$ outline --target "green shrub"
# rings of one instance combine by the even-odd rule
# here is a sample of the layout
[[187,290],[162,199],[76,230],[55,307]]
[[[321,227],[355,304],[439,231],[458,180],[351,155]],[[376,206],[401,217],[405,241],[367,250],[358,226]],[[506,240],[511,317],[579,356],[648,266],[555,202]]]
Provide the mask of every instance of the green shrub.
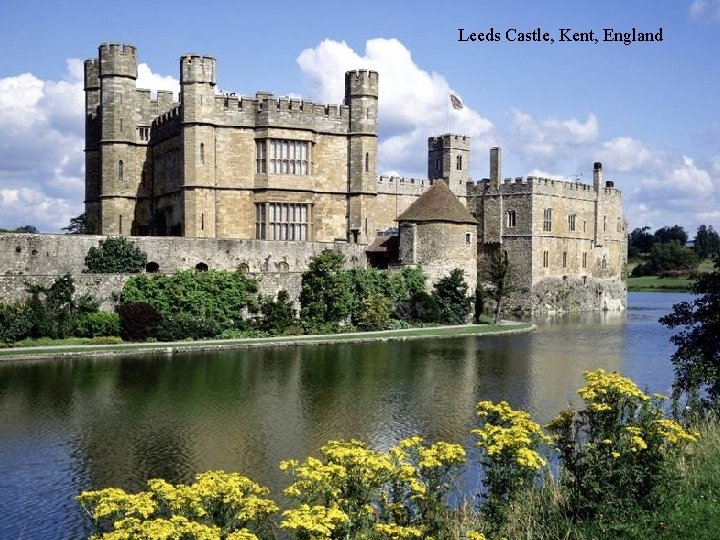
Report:
[[162,321],[156,330],[154,336],[161,341],[178,341],[190,338],[195,340],[216,337],[222,333],[222,329],[218,323],[213,319],[205,317],[198,317],[194,315],[185,313],[165,315]]
[[382,330],[388,327],[390,318],[390,312],[391,304],[389,299],[378,292],[369,294],[362,299],[359,304],[359,312],[356,319],[356,323],[358,328],[365,331],[371,331]]
[[123,340],[118,336],[96,336],[98,337],[93,337],[88,340],[88,344],[93,345],[109,345],[122,344]]
[[140,302],[130,303],[119,304],[116,309],[120,319],[120,334],[123,340],[130,341],[146,341],[150,337],[154,335],[163,318],[159,311],[149,304]]
[[30,318],[24,302],[19,302],[14,304],[0,304],[0,343],[14,343],[30,336],[32,329],[32,322]]
[[437,305],[438,309],[437,318],[434,322],[445,324],[463,324],[467,322],[472,300],[468,294],[468,285],[465,280],[463,270],[456,268],[447,276],[440,279],[433,287],[432,296]]
[[98,312],[84,313],[77,316],[74,321],[75,325],[74,335],[80,337],[86,337],[91,338],[101,336],[120,336],[120,320],[119,315],[115,312],[102,311],[104,312]]
[[133,242],[122,236],[113,236],[100,241],[99,247],[91,247],[88,252],[85,258],[86,273],[136,273],[142,271],[147,263],[147,255]]
[[257,329],[272,335],[284,334],[288,329],[297,325],[296,313],[289,295],[285,289],[278,292],[276,300],[269,296],[261,298],[259,308],[259,317],[256,322]]
[[322,253],[312,258],[307,271],[302,274],[302,285],[300,297],[302,323],[308,329],[315,328],[329,324],[341,324],[347,322],[351,314],[353,305],[353,294],[351,288],[350,279],[347,272],[343,271],[344,255],[337,251],[325,249]]

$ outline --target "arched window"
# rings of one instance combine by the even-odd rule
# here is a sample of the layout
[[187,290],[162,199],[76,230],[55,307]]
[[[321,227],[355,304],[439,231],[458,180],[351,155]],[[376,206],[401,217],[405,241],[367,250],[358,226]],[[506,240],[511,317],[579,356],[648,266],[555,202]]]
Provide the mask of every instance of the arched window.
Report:
[[199,151],[200,157],[200,161],[203,166],[205,163],[205,148],[204,143],[200,143]]
[[543,231],[544,231],[548,232],[552,230],[552,209],[548,208],[544,210],[543,223]]
[[118,165],[118,181],[122,183],[124,180],[124,165],[123,160],[119,160]]
[[458,170],[462,170],[462,156],[460,155],[459,154],[456,158],[456,169]]

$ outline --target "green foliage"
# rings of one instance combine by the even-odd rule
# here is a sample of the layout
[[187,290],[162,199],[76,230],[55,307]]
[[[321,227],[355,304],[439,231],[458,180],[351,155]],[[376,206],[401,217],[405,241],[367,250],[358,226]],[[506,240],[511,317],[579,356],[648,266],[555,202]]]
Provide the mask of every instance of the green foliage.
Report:
[[708,258],[720,255],[720,236],[717,231],[714,230],[712,225],[708,226],[702,225],[698,227],[695,239],[694,249],[699,258]]
[[366,331],[373,331],[387,329],[390,321],[391,305],[390,299],[378,292],[371,292],[362,298],[359,304],[359,308],[356,316],[355,323],[359,329]]
[[715,259],[715,269],[712,273],[702,274],[692,290],[698,295],[694,300],[675,304],[671,313],[661,318],[660,323],[670,328],[680,328],[679,332],[670,338],[677,348],[672,358],[675,370],[674,392],[676,397],[684,395],[692,402],[706,409],[720,410],[720,322],[720,255]]
[[25,225],[12,229],[8,229],[0,228],[0,233],[5,232],[19,233],[30,234],[38,234],[39,230],[35,226],[29,225]]
[[74,321],[77,311],[77,307],[73,300],[73,296],[75,289],[74,282],[71,275],[67,274],[56,279],[50,287],[46,287],[39,285],[28,285],[27,290],[31,295],[24,306],[31,325],[30,338],[48,337],[55,339],[64,338],[72,335],[74,328]]
[[465,280],[463,270],[457,268],[451,271],[450,275],[442,278],[433,287],[432,297],[437,305],[438,309],[436,322],[441,322],[444,324],[463,324],[467,322],[472,300],[468,294],[468,285]]
[[634,258],[643,253],[649,253],[655,241],[653,234],[649,232],[650,228],[646,226],[641,228],[635,228],[628,236],[628,246],[630,258]]
[[0,343],[13,343],[29,337],[33,327],[25,301],[12,304],[0,304]]
[[120,303],[116,308],[120,320],[121,336],[124,340],[131,341],[146,341],[149,337],[154,336],[163,319],[161,313],[154,307],[148,303],[138,302]]
[[308,270],[302,274],[302,285],[300,297],[302,324],[310,330],[324,324],[339,324],[347,322],[351,314],[353,303],[353,296],[348,275],[343,269],[344,255],[338,251],[330,250],[325,250],[310,261]]
[[688,237],[687,233],[682,226],[676,225],[671,226],[665,226],[654,232],[654,244],[661,243],[675,242],[683,246],[687,244]]
[[75,319],[73,336],[81,337],[116,336],[120,336],[120,320],[119,315],[115,312],[110,312],[105,311],[101,312],[80,313]]
[[82,234],[87,235],[99,233],[99,224],[96,218],[90,217],[85,213],[79,215],[70,219],[69,225],[63,228],[63,230],[67,231],[66,234]]
[[100,241],[99,247],[91,247],[88,252],[85,258],[86,273],[137,273],[143,270],[147,262],[147,255],[133,242],[122,236],[113,236]]
[[205,272],[198,272],[194,270],[185,270],[172,275],[156,274],[143,274],[131,277],[125,285],[121,294],[121,301],[125,303],[148,303],[164,316],[183,316],[215,321],[220,332],[226,329],[243,329],[247,327],[244,314],[254,301],[254,295],[257,291],[257,282],[247,277],[241,270],[231,271],[222,271],[212,270]]
[[130,494],[121,489],[115,488],[84,492],[76,498],[92,520],[95,531],[94,540],[115,540],[137,538],[152,540],[185,539],[212,540],[250,540],[269,537],[271,533],[271,517],[278,510],[275,502],[266,498],[268,489],[238,474],[221,471],[209,471],[196,476],[196,482],[190,485],[173,485],[161,479],[148,480],[148,490],[135,494]]
[[495,325],[499,322],[502,308],[502,302],[510,290],[510,276],[511,268],[507,253],[498,251],[492,255],[488,271],[487,278],[490,284],[490,290],[488,294],[495,303],[494,320]]
[[179,341],[189,339],[195,340],[212,338],[221,334],[223,330],[218,321],[210,317],[199,317],[195,315],[187,313],[174,313],[172,314],[164,315],[162,321],[154,332],[153,336],[160,341]]
[[676,422],[664,418],[662,403],[665,397],[656,395],[651,398],[643,393],[631,380],[616,374],[599,370],[585,374],[587,385],[578,391],[585,404],[585,408],[577,412],[569,410],[562,413],[547,426],[553,434],[560,454],[564,473],[560,478],[561,486],[566,490],[572,512],[580,519],[592,518],[599,514],[651,508],[668,492],[669,480],[666,464],[672,453],[686,443],[696,441],[696,436],[687,432]]
[[271,335],[279,335],[290,331],[297,326],[296,313],[289,295],[285,289],[279,291],[276,300],[269,296],[261,298],[259,304],[259,317],[256,323],[258,329]]
[[693,270],[697,267],[699,261],[695,252],[677,241],[674,240],[662,243],[655,243],[651,250],[648,262],[637,266],[632,270],[631,277],[640,277],[650,275],[657,275],[674,271],[679,270],[686,272]]

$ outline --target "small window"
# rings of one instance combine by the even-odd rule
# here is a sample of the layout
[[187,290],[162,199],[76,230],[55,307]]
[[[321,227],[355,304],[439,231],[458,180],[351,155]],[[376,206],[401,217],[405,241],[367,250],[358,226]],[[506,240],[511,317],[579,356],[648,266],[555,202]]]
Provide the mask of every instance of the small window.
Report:
[[124,165],[123,160],[119,160],[118,165],[118,180],[121,184],[124,180]]
[[618,217],[616,226],[618,234],[620,231],[621,233],[622,228],[621,219],[622,218]]
[[467,244],[471,244],[472,242],[472,235],[470,232],[466,232],[468,233],[465,233],[465,243]]
[[549,253],[546,249],[544,252],[543,250],[543,266],[544,268],[548,268],[549,266]]
[[508,228],[512,228],[516,226],[516,212],[515,210],[511,210],[506,213],[506,225]]
[[121,215],[119,215],[119,219],[118,224],[119,234],[122,235],[123,231],[123,216]]
[[200,159],[201,164],[204,165],[205,163],[205,148],[204,143],[200,143],[199,149]]
[[552,208],[548,208],[544,210],[543,223],[543,231],[548,232],[552,230]]
[[441,161],[440,159],[436,159],[435,164],[435,170],[439,172],[441,171]]
[[204,230],[204,213],[201,213],[201,230]]
[[582,257],[582,267],[583,269],[587,268],[587,252],[583,252]]
[[602,262],[601,267],[602,265],[602,269],[607,269],[607,260],[606,256],[603,256]]
[[605,214],[603,217],[603,231],[606,232],[607,230],[607,217]]
[[159,264],[156,262],[150,261],[152,262],[148,262],[145,268],[146,272],[151,273],[157,273],[159,270]]
[[201,263],[196,264],[195,269],[196,271],[201,272],[207,272],[209,268],[207,264],[203,262],[199,262]]
[[369,154],[370,153],[366,152],[365,157],[365,172],[369,172]]
[[567,266],[567,252],[563,252],[563,268],[566,268]]
[[575,231],[576,227],[576,214],[569,214],[568,217],[568,230],[571,231]]
[[456,158],[456,169],[458,170],[462,170],[462,156],[460,155],[459,154]]

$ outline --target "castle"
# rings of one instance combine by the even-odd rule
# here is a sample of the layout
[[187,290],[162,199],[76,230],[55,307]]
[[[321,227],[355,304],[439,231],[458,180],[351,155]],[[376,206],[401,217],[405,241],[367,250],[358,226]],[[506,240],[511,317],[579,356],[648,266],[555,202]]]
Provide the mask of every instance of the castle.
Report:
[[277,250],[290,243],[346,243],[364,246],[367,263],[378,266],[419,264],[428,270],[432,281],[455,267],[463,268],[473,289],[478,269],[481,276],[494,252],[503,252],[511,264],[515,295],[511,305],[524,312],[593,309],[622,309],[626,292],[620,276],[626,258],[627,236],[620,191],[610,182],[603,182],[601,163],[595,163],[593,185],[532,177],[503,180],[500,148],[490,150],[490,178],[475,183],[470,177],[470,138],[450,133],[428,139],[428,179],[385,177],[376,175],[379,73],[363,70],[346,72],[344,104],[324,105],[259,92],[252,98],[216,93],[216,59],[191,53],[180,58],[180,100],[174,103],[172,93],[159,91],[155,100],[148,90],[136,89],[137,67],[136,49],[130,45],[102,44],[97,58],[85,61],[86,131],[86,216],[101,235],[170,236],[203,239],[233,239],[262,241]]

